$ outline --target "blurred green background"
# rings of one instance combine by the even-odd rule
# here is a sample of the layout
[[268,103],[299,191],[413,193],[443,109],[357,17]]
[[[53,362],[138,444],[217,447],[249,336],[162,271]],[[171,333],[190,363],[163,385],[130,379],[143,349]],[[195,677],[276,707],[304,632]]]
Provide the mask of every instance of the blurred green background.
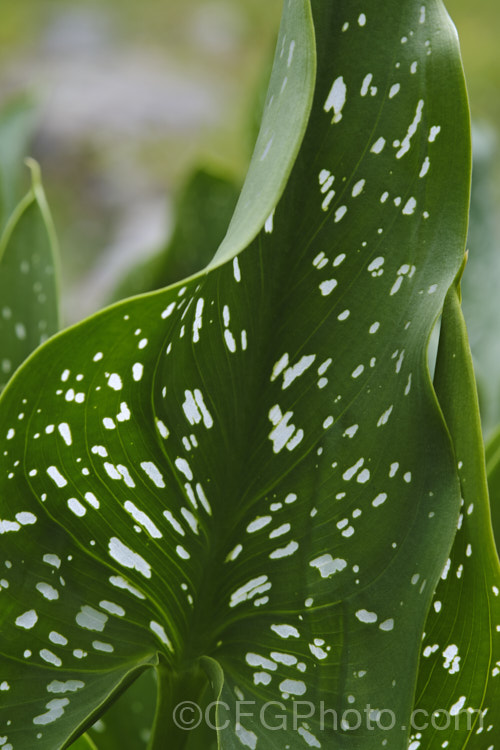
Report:
[[[40,162],[61,245],[66,322],[75,321],[106,303],[117,276],[162,245],[173,228],[173,197],[195,167],[203,165],[238,182],[243,178],[256,132],[259,103],[269,70],[281,9],[281,0],[59,0],[4,0],[1,7],[0,38],[0,107],[22,91],[31,94],[37,107],[31,152]],[[488,123],[486,161],[490,165],[496,149],[494,133],[500,131],[500,66],[498,44],[500,5],[497,0],[449,0],[447,5],[460,33],[474,121]]]

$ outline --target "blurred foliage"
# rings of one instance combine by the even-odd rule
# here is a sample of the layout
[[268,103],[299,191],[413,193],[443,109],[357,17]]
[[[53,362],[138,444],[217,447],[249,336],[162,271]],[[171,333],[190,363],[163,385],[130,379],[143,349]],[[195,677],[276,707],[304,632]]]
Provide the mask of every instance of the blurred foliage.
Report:
[[470,345],[473,356],[479,395],[483,429],[486,435],[500,422],[500,310],[497,291],[500,277],[500,229],[498,219],[498,203],[495,196],[495,176],[494,165],[498,150],[495,135],[491,128],[475,126],[473,130],[473,164],[470,220],[468,242],[469,258],[462,282],[463,309],[468,329]]
[[170,241],[157,255],[136,267],[119,283],[110,301],[114,301],[140,293],[152,291],[171,284],[195,273],[207,265],[215,253],[226,232],[239,195],[239,187],[228,180],[201,169],[194,172],[185,185],[176,201],[175,216],[175,227]]
[[0,235],[3,230],[10,215],[19,201],[25,189],[28,175],[28,171],[24,165],[24,159],[28,152],[30,143],[34,133],[36,116],[33,104],[30,100],[24,97],[16,97],[8,102],[0,111]]

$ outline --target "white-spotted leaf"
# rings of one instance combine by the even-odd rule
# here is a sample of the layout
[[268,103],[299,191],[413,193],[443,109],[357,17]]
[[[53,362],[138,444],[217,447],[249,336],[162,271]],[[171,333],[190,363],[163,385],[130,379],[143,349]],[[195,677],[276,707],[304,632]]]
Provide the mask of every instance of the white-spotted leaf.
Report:
[[[238,206],[235,222],[213,263],[203,272],[163,291],[119,303],[53,339],[11,381],[0,400],[2,467],[0,486],[2,525],[2,672],[8,686],[0,731],[16,749],[63,747],[99,717],[107,704],[148,664],[158,668],[159,708],[151,747],[184,747],[186,733],[175,727],[172,711],[178,700],[221,699],[218,743],[225,750],[325,747],[406,749],[424,621],[456,528],[461,494],[452,444],[425,365],[427,339],[463,258],[468,197],[469,149],[467,106],[455,32],[440,2],[402,1],[389,14],[365,0],[286,1],[269,101],[274,100],[278,116],[245,195],[258,198],[255,206]],[[395,727],[350,725],[345,712],[366,709],[393,711]],[[272,149],[300,145],[298,154],[276,178]],[[262,722],[260,710],[271,702],[280,704],[286,723]],[[280,108],[275,97],[290,96],[283,74],[288,68],[298,96]],[[308,701],[314,710],[293,724],[294,701]],[[235,702],[249,701],[255,710],[239,722]],[[321,720],[320,706],[337,712],[337,725]]]

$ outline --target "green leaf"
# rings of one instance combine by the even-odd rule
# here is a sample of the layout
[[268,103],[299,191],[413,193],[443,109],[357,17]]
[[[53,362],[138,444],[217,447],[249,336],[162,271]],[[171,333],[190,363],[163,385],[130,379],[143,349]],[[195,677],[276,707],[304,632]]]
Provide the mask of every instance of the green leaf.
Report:
[[491,502],[490,509],[492,526],[497,548],[497,551],[500,545],[500,429],[497,429],[486,444],[485,449],[485,456],[488,487],[488,492]]
[[313,98],[316,67],[316,56],[314,52],[314,32],[310,0],[300,0],[296,3],[286,0],[262,122],[247,176],[227,233],[212,262],[213,266],[228,260],[247,247],[254,239],[266,220],[272,221],[272,213],[285,187],[299,150],[307,125]]
[[208,264],[224,236],[238,198],[238,191],[233,183],[206,170],[198,169],[191,175],[176,201],[175,213],[176,221],[172,236],[167,245],[157,255],[133,269],[120,283],[112,296],[113,302],[131,295],[152,291],[171,284],[198,272]]
[[12,214],[0,238],[0,393],[13,372],[36,348],[59,329],[57,255],[57,243],[50,213],[42,186],[38,164],[30,160],[29,165],[32,172],[32,187]]
[[[437,589],[427,622],[420,670],[417,709],[423,711],[426,728],[418,721],[414,747],[443,748],[443,741],[450,750],[468,747],[472,750],[493,747],[500,735],[497,706],[500,698],[500,644],[499,640],[500,606],[500,568],[491,527],[480,419],[471,357],[457,287],[453,286],[449,291],[443,311],[439,352],[435,380],[436,388],[453,441],[460,474],[462,501],[456,537]],[[440,714],[431,720],[433,710]]]
[[95,744],[89,736],[90,735],[86,734],[80,737],[76,742],[71,745],[72,750],[99,750]]
[[[106,706],[148,665],[157,669],[160,695],[151,748],[207,748],[215,738],[203,720],[198,735],[176,727],[178,702],[220,700],[216,716],[221,749],[290,747],[406,748],[425,618],[455,532],[461,494],[452,442],[425,365],[428,337],[462,260],[466,233],[470,154],[466,97],[455,32],[440,2],[400,1],[382,14],[354,0],[302,0],[286,4],[269,100],[279,116],[266,159],[258,157],[243,195],[256,195],[256,205],[241,207],[215,259],[204,272],[162,291],[115,305],[51,340],[21,369],[0,398],[2,472],[0,483],[4,565],[1,618],[3,641],[0,669],[6,684],[1,732],[17,750],[63,748],[102,714]],[[393,729],[377,723],[377,709],[393,711]],[[285,75],[298,93],[298,112],[291,112]],[[354,708],[373,723],[346,726]],[[318,64],[312,110],[308,113],[314,55]],[[306,119],[307,128],[291,173],[295,144]]]

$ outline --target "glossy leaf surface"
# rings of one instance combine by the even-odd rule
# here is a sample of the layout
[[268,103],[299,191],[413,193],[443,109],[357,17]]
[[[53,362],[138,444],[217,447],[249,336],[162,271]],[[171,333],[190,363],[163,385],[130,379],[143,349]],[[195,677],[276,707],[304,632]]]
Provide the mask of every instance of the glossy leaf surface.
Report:
[[[172,713],[179,700],[220,699],[219,740],[222,749],[291,747],[406,748],[424,620],[455,532],[461,497],[453,446],[425,366],[427,339],[462,260],[466,231],[469,160],[467,107],[455,33],[440,2],[397,2],[383,12],[358,1],[303,1],[286,4],[263,133],[246,194],[265,196],[243,217],[242,205],[215,261],[202,273],[168,289],[113,306],[52,340],[17,374],[0,401],[3,458],[0,493],[3,523],[2,670],[6,685],[1,730],[15,749],[63,747],[100,716],[108,698],[119,694],[143,668],[156,665],[160,679],[160,707],[151,747],[208,747],[206,726],[198,736],[175,728]],[[301,134],[303,121],[308,126],[292,171],[275,176],[276,164]],[[396,720],[391,730],[376,722],[380,710],[392,711]],[[374,725],[351,725],[352,711],[366,712]],[[254,710],[237,720],[240,701],[249,701]],[[265,131],[275,106],[274,137]],[[272,703],[284,717],[263,715]],[[263,226],[264,210],[277,206]]]

